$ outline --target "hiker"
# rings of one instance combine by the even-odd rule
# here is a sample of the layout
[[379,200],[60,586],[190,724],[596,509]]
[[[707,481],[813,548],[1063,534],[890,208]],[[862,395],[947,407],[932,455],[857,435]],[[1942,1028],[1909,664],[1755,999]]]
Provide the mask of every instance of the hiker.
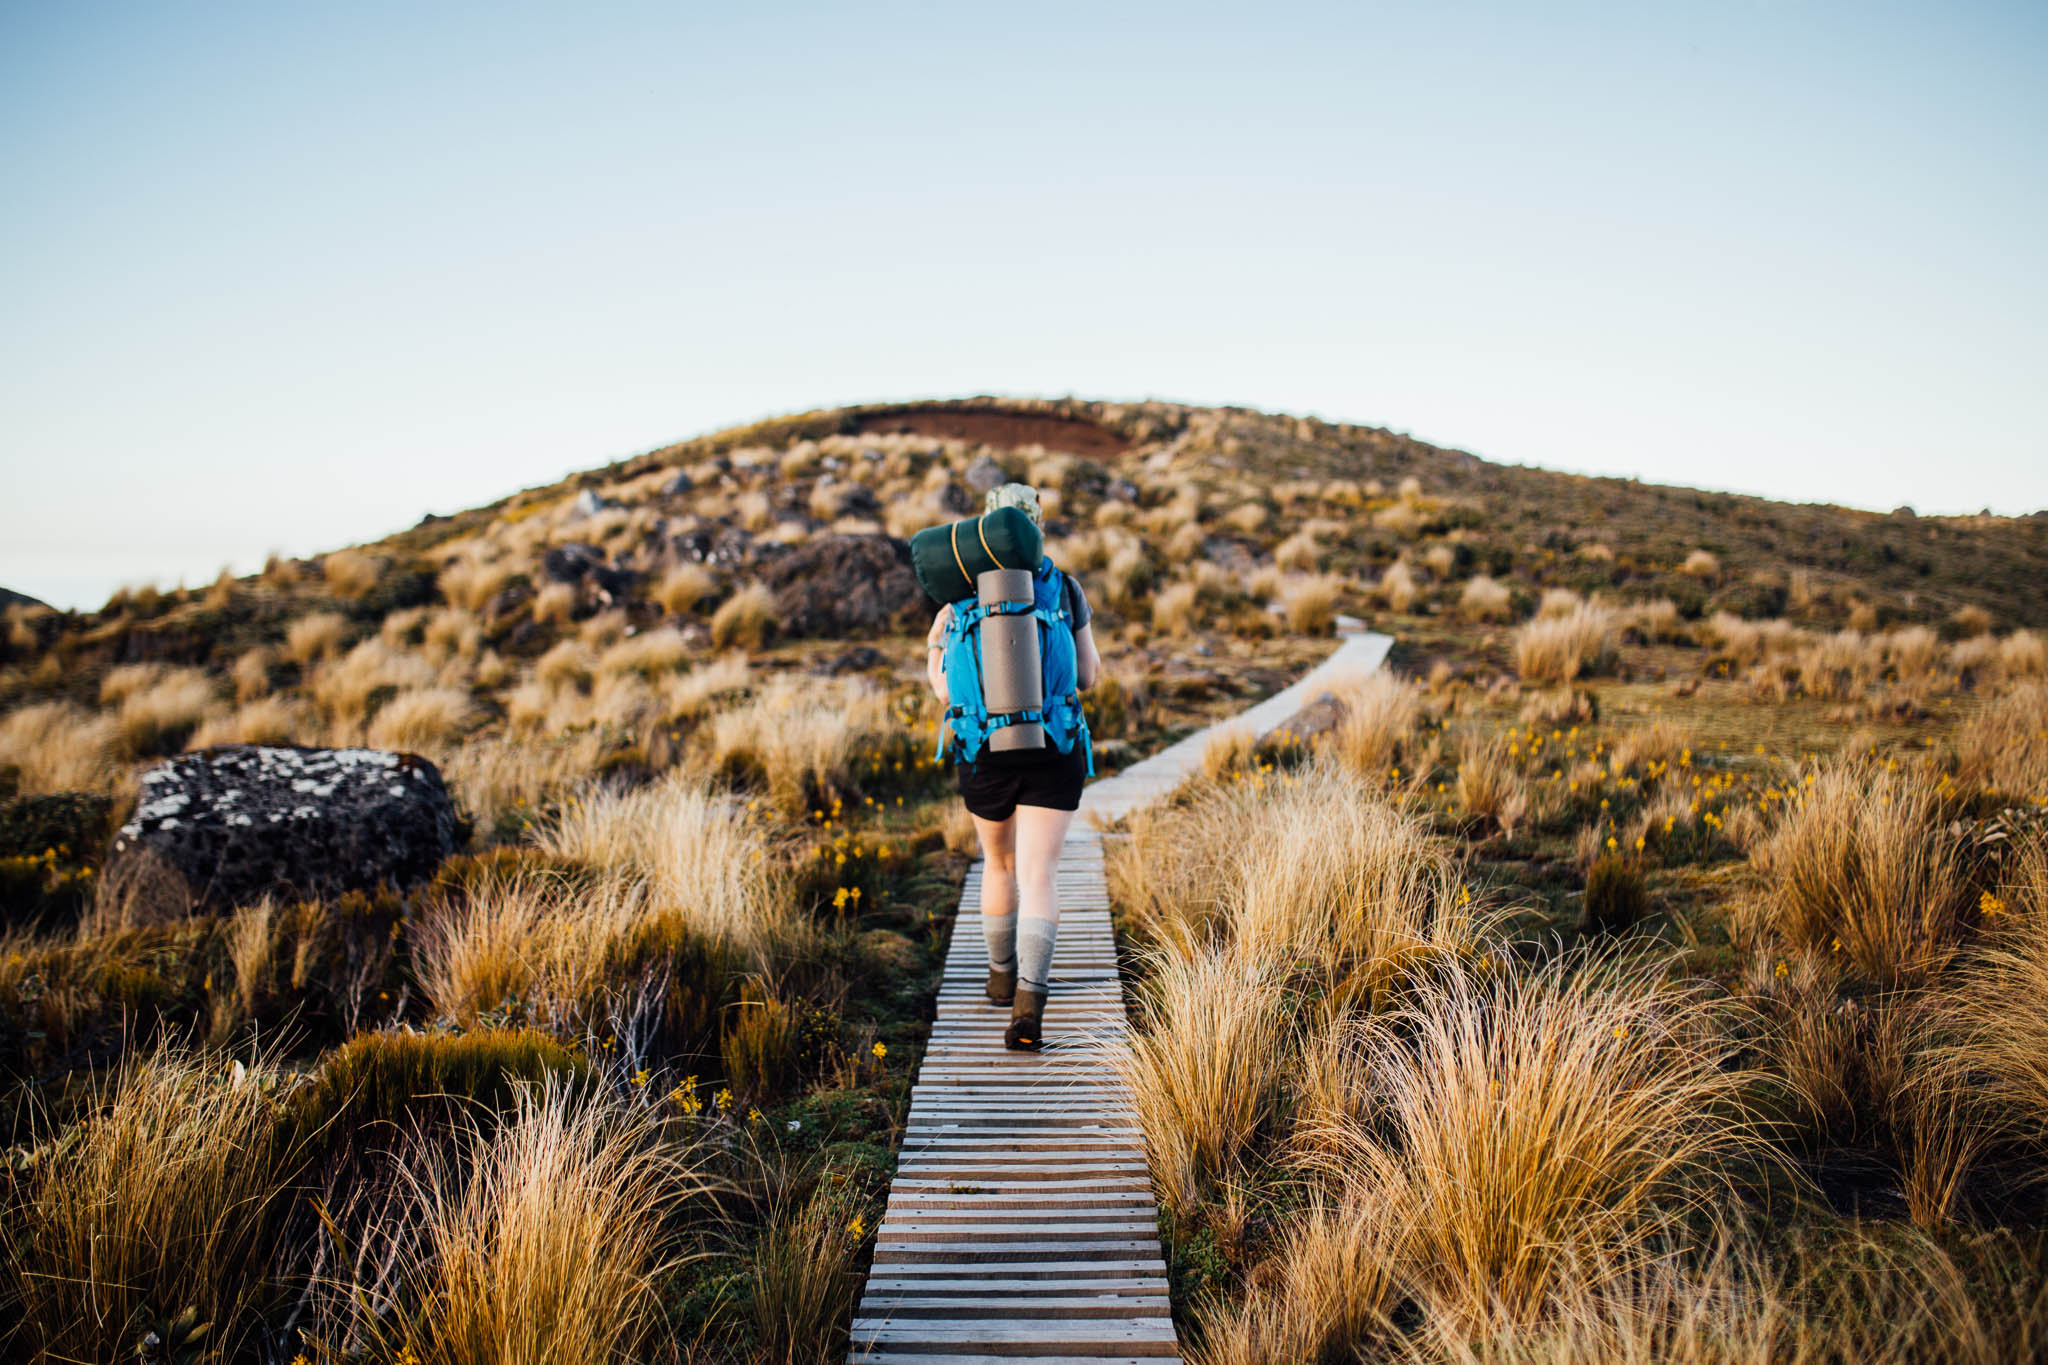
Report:
[[[1089,739],[1077,693],[1092,686],[1101,663],[1091,626],[1092,611],[1079,582],[1042,558],[1033,575],[1044,675],[1044,747],[1000,751],[982,744],[972,757],[956,757],[957,788],[974,822],[984,856],[981,903],[990,970],[985,991],[990,1004],[1012,1008],[1004,1043],[1010,1050],[1037,1050],[1042,1044],[1042,1019],[1059,917],[1055,876],[1064,840],[1092,766]],[[964,709],[985,725],[988,718],[981,698],[948,698],[948,678],[978,677],[979,655],[966,631],[955,631],[956,606],[971,612],[974,598],[942,606],[928,634],[928,679],[938,699],[949,706],[945,727]],[[1037,527],[1042,521],[1037,491],[1029,485],[1010,483],[987,492],[986,513],[1015,507]]]

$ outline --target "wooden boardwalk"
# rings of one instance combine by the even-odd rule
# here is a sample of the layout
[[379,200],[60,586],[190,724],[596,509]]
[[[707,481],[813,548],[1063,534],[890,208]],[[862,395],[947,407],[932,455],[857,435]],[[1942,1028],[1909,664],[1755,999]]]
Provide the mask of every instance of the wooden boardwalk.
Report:
[[[987,970],[979,912],[981,864],[968,874],[947,957],[932,1032],[912,1096],[909,1124],[863,1297],[854,1315],[851,1359],[871,1365],[990,1365],[994,1362],[1068,1360],[1151,1365],[1179,1359],[1143,1139],[1107,1054],[1129,1031],[1114,950],[1100,836],[1087,817],[1111,820],[1167,793],[1198,765],[1212,731],[1205,730],[1088,789],[1056,874],[1061,917],[1044,1026],[1047,1048],[1038,1054],[1007,1052],[1002,1039],[1010,1011],[987,1004],[982,992]],[[1262,733],[1279,725],[1338,675],[1378,667],[1390,643],[1385,636],[1354,634],[1303,680],[1230,722]]]

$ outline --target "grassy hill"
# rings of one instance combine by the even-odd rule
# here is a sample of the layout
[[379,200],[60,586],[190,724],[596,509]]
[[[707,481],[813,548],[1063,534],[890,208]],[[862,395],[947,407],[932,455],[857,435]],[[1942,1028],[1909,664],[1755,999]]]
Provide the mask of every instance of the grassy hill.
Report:
[[[573,1315],[556,1355],[778,1361],[830,1358],[893,1159],[951,910],[974,838],[932,753],[936,711],[921,678],[927,612],[895,542],[975,509],[992,479],[1040,487],[1051,555],[1087,587],[1106,668],[1087,705],[1105,771],[1268,694],[1325,653],[1340,614],[1364,617],[1398,638],[1389,674],[1345,689],[1267,744],[1219,743],[1199,781],[1125,831],[1114,876],[1149,1041],[1130,1061],[1166,1212],[1178,1316],[1200,1359],[2027,1358],[2048,1336],[2042,1175],[2048,1172],[2047,943],[2048,519],[1881,515],[1491,464],[1379,429],[1183,405],[973,399],[817,411],[698,437],[363,544],[187,591],[125,590],[95,613],[7,603],[0,647],[0,1026],[8,1351],[125,1358],[152,1331],[192,1359],[460,1359],[457,1318],[518,1312],[501,1287],[534,1273],[614,1312]],[[465,846],[425,888],[243,905],[105,876],[107,843],[150,763],[229,742],[368,744],[432,758],[466,818]],[[69,1273],[75,1247],[115,1245],[129,1258],[88,1284]]]

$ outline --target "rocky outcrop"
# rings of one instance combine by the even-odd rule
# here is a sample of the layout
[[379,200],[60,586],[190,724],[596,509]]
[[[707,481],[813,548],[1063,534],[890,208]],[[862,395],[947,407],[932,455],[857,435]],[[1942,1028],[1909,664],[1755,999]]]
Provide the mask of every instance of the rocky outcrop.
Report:
[[542,559],[542,571],[547,578],[558,583],[579,584],[587,579],[593,581],[598,589],[612,599],[624,596],[634,584],[636,576],[632,571],[612,567],[608,562],[605,551],[596,546],[579,543],[568,543],[546,549]]
[[325,897],[389,883],[402,889],[428,879],[457,846],[459,819],[436,766],[419,756],[372,750],[236,745],[183,755],[144,773],[136,814],[116,835],[106,875],[113,883],[175,873],[194,902],[218,908],[246,903],[267,894]]
[[843,636],[876,633],[913,626],[936,610],[915,578],[908,542],[881,535],[826,535],[793,550],[773,562],[763,580],[774,593],[780,631],[789,636]]

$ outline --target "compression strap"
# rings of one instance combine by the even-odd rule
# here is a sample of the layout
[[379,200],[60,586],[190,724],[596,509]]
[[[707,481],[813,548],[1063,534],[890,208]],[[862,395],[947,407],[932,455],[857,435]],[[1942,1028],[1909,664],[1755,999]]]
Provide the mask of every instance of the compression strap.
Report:
[[956,564],[962,575],[963,580],[971,587],[975,585],[975,578],[967,572],[957,544],[958,521],[952,527],[949,536],[949,541],[956,559]]
[[984,525],[986,513],[982,517],[976,517],[977,532],[985,552],[998,569],[1007,569],[995,555],[986,538]]

